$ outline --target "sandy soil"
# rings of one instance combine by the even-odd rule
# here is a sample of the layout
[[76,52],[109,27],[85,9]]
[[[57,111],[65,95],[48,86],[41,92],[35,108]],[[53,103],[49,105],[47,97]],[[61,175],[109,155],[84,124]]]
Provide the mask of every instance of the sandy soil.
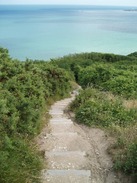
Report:
[[107,152],[107,150],[112,143],[112,139],[108,137],[107,136],[103,130],[96,128],[89,128],[83,125],[79,125],[75,124],[76,128],[77,126],[77,131],[82,134],[82,137],[88,141],[90,145],[90,150],[88,151],[87,152],[88,159],[90,163],[90,169],[92,173],[92,183],[131,183],[131,180],[127,177],[126,176],[119,173],[116,173],[113,169],[113,164],[112,160],[110,156]]

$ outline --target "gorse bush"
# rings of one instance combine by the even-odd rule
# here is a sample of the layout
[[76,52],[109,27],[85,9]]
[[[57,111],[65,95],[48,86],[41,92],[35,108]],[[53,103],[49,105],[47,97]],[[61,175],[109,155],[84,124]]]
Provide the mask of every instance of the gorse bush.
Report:
[[125,60],[127,59],[128,61],[133,60],[134,60],[134,58],[130,58],[130,56],[116,55],[112,54],[98,53],[93,52],[91,53],[87,53],[77,54],[65,56],[62,58],[57,59],[53,59],[52,62],[60,67],[65,69],[68,70],[73,71],[73,68],[77,65],[82,67],[83,68],[87,68],[85,67],[90,66],[95,63],[114,63]]
[[78,80],[79,84],[85,88],[89,86],[93,86],[101,90],[106,91],[111,91],[112,93],[120,95],[127,98],[133,98],[131,99],[137,98],[137,90],[136,92],[137,83],[136,79],[137,75],[136,72],[131,71],[127,70],[121,70],[117,69],[112,65],[108,64],[104,63],[106,64],[95,64],[91,66],[84,69],[81,69],[80,73],[79,71]]
[[131,173],[135,175],[136,177],[137,175],[137,155],[136,157],[137,153],[137,142],[133,143],[127,146],[125,152],[124,150],[124,155],[122,151],[122,153],[118,153],[118,155],[116,157],[115,169],[121,169],[125,172],[127,173]]
[[[75,112],[75,117],[79,123],[83,123],[89,126],[99,126],[107,128],[110,131],[114,131],[116,139],[118,136],[118,143],[116,151],[116,156],[114,155],[115,168],[122,170],[131,174],[136,174],[137,170],[137,159],[135,158],[137,155],[136,149],[136,145],[137,133],[133,132],[136,128],[137,114],[137,107],[131,105],[133,99],[136,104],[137,94],[137,52],[135,52],[126,56],[102,53],[87,53],[71,55],[51,61],[56,65],[60,67],[70,71],[74,76],[76,81],[81,85],[84,90],[76,98],[71,105],[71,110]],[[128,137],[130,133],[134,137]],[[126,106],[124,104],[125,100],[128,105]],[[126,107],[129,105],[131,107]],[[127,131],[127,133],[124,132]]]
[[121,126],[127,126],[128,124],[135,123],[137,118],[137,110],[135,109],[126,109],[123,105],[121,101],[117,99],[115,100],[111,100],[107,97],[107,93],[103,93],[99,91],[96,89],[88,88],[80,93],[80,95],[76,97],[76,100],[71,104],[71,108],[76,111],[76,118],[78,122],[83,123],[90,126],[92,125],[103,126],[110,126],[113,124]]
[[[121,95],[122,96],[128,99],[137,99],[137,90],[136,92],[137,85],[136,76],[137,76],[135,73],[134,76],[131,72],[131,75],[127,75],[128,76],[124,75],[120,75],[107,81],[107,82],[103,84],[103,88],[107,89],[105,90],[111,91],[115,94]],[[129,73],[130,74],[129,71],[127,74]]]
[[115,169],[119,170],[119,169],[124,171],[124,172],[132,174],[136,176],[137,168],[137,157],[136,159],[137,151],[137,142],[136,140],[137,128],[136,124],[137,120],[137,108],[132,107],[128,108],[124,106],[122,98],[114,96],[107,92],[102,92],[94,88],[86,88],[86,89],[80,92],[80,93],[72,103],[70,106],[70,109],[75,112],[75,117],[78,123],[82,123],[89,126],[95,126],[108,128],[111,131],[115,131],[116,138],[118,139],[117,142],[117,154],[114,154],[114,158],[113,159],[115,163],[114,165]]
[[[83,123],[89,126],[100,126],[119,132],[118,147],[121,153],[117,153],[115,160],[115,167],[129,173],[135,173],[137,171],[136,146],[136,134],[134,131],[133,138],[126,140],[124,132],[125,130],[129,135],[133,132],[133,128],[136,129],[137,111],[136,107],[132,108],[133,107],[128,108],[123,105],[123,100],[132,99],[137,99],[137,63],[136,52],[127,56],[97,53],[85,53],[66,56],[58,59],[54,59],[50,62],[27,60],[23,62],[11,59],[7,49],[0,48],[0,183],[38,183],[40,180],[40,175],[39,173],[42,167],[41,159],[39,155],[31,142],[34,136],[39,133],[42,125],[41,120],[43,112],[47,111],[51,101],[68,96],[71,89],[70,83],[75,79],[82,87],[84,89],[71,105],[71,109],[76,113],[76,118],[79,123]],[[110,92],[117,96],[110,96]],[[95,87],[93,88],[86,88],[88,87]],[[121,151],[121,147],[124,149]]]
[[136,55],[136,53],[131,54],[127,56],[116,55],[112,54],[90,53],[85,53],[83,54],[78,54],[72,55],[56,60],[52,61],[52,62],[60,67],[70,71],[74,74],[76,81],[84,88],[91,86],[99,89],[105,91],[110,91],[115,94],[120,95],[127,98],[128,99],[136,99],[137,97],[137,91],[136,89],[137,83],[136,79],[137,75],[136,73],[137,69],[137,57],[132,55]]
[[108,65],[106,64],[94,64],[94,66],[93,64],[91,68],[91,66],[86,68],[87,69],[81,69],[81,71],[80,71],[78,76],[78,80],[82,87],[83,85],[84,89],[85,87],[92,86],[99,87],[103,83],[107,81],[111,78],[112,78],[114,74],[113,69],[114,68],[110,68],[109,63]]
[[0,51],[0,183],[15,183],[40,182],[39,173],[42,166],[41,159],[34,148],[29,143],[34,136],[39,133],[41,126],[41,118],[43,114],[43,111],[47,110],[49,106],[49,101],[64,97],[68,95],[71,89],[70,82],[71,78],[69,73],[62,69],[57,67],[50,63],[47,63],[43,61],[36,61],[26,60],[26,62],[22,62],[15,60],[13,60],[9,57],[8,50],[1,48]]
[[42,168],[42,161],[40,157],[32,147],[31,148],[28,146],[29,142],[20,138],[20,137],[9,138],[8,136],[5,136],[4,143],[3,147],[1,147],[0,156],[0,181],[3,182],[11,182],[15,183],[20,182],[20,183],[29,182],[39,182],[39,175],[38,171]]

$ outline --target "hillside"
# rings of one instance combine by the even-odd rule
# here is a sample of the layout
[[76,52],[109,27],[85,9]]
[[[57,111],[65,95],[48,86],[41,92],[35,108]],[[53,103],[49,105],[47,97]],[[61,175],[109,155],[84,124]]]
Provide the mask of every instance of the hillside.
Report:
[[70,110],[75,113],[75,118],[77,122],[92,127],[103,128],[109,135],[114,137],[115,143],[108,150],[113,158],[115,170],[122,171],[134,177],[137,175],[137,88],[137,61],[136,52],[126,56],[120,55],[97,53],[85,53],[66,56],[62,58],[53,59],[49,62],[35,60],[35,61],[28,59],[24,62],[10,58],[9,54],[7,49],[0,48],[0,182],[5,183],[14,183],[39,182],[40,172],[42,168],[42,157],[37,151],[33,142],[33,140],[40,132],[43,126],[43,116],[47,115],[49,107],[53,102],[59,99],[67,97],[72,89],[72,83],[77,82],[83,89],[70,106]]
[[8,50],[1,48],[0,51],[0,183],[14,183],[39,182],[39,174],[42,167],[42,158],[37,152],[35,148],[35,144],[32,143],[33,138],[39,133],[43,126],[42,121],[43,115],[47,113],[49,107],[52,102],[60,98],[63,98],[68,95],[71,89],[70,82],[70,75],[65,71],[49,63],[45,62],[40,62],[27,60],[24,62],[19,62],[21,61],[11,59],[8,53]]
[[137,109],[137,61],[136,52],[126,56],[120,55],[109,54],[95,53],[89,53],[77,54],[63,57],[57,60],[53,60],[52,62],[60,67],[65,69],[74,74],[76,80],[78,84],[82,86],[83,89],[70,106],[70,110],[75,113],[75,120],[80,124],[84,124],[90,127],[96,127],[104,129],[111,136],[115,138],[115,143],[108,150],[112,157],[114,162],[114,166],[115,170],[119,171],[123,171],[124,173],[132,175],[136,182],[137,174]]

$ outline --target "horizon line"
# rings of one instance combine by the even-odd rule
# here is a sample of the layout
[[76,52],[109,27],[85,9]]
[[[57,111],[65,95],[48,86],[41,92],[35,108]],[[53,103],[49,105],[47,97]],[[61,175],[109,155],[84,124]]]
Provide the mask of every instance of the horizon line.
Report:
[[132,6],[133,6],[137,7],[137,5],[115,5],[105,4],[107,5],[100,4],[94,5],[96,4],[37,4],[39,3],[31,4],[32,3],[28,4],[22,4],[24,3],[19,4],[19,3],[12,4],[8,3],[10,4],[0,4],[1,5],[57,5],[55,6],[60,5],[73,6],[123,6],[124,7],[129,6],[127,7]]

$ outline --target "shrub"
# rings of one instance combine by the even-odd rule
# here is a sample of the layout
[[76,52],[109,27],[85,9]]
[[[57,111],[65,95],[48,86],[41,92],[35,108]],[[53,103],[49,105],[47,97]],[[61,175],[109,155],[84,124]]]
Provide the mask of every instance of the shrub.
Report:
[[116,158],[115,161],[115,169],[122,169],[124,172],[136,175],[137,177],[137,142],[133,143],[127,146],[125,152],[124,150],[124,155],[123,153],[119,153]]
[[84,69],[81,69],[81,71],[78,76],[78,81],[81,86],[85,88],[89,86],[99,87],[103,85],[101,84],[107,81],[111,78],[113,77],[114,73],[114,68],[109,66],[110,65],[102,64],[95,64],[93,65],[91,66],[93,67],[88,67]]
[[35,149],[31,147],[30,149],[30,146],[28,142],[17,137],[11,138],[10,138],[7,136],[5,136],[4,143],[4,148],[3,146],[0,150],[0,181],[3,183],[10,183],[8,182],[16,183],[21,182],[19,183],[34,182],[38,183],[40,179],[39,176],[39,171],[41,170],[42,166],[42,159],[37,153]]
[[115,94],[121,95],[122,96],[128,99],[128,98],[132,99],[136,99],[137,97],[137,93],[136,89],[137,87],[137,83],[136,76],[132,74],[128,75],[123,76],[125,75],[120,76],[120,75],[107,81],[103,86],[106,90],[111,91]]
[[36,150],[30,145],[29,141],[32,141],[33,137],[40,131],[42,120],[43,111],[46,112],[49,106],[49,100],[56,100],[57,97],[62,98],[69,95],[71,89],[70,82],[70,76],[68,72],[49,63],[27,60],[26,62],[22,62],[15,60],[11,59],[8,54],[8,50],[1,48],[0,51],[0,182],[5,183],[22,183],[31,182],[35,183],[39,182],[40,170],[42,166],[41,157],[38,155]]
[[92,125],[103,126],[110,126],[113,124],[115,124],[121,126],[127,126],[128,124],[135,123],[136,119],[136,110],[131,109],[129,110],[125,109],[121,103],[117,101],[113,102],[108,100],[109,99],[103,99],[103,100],[92,98],[85,102],[76,112],[76,119],[80,122],[90,126]]
[[114,145],[115,149],[111,148],[112,149],[110,152],[114,151],[113,155],[114,165],[115,169],[124,171],[124,172],[135,175],[136,177],[137,167],[137,159],[136,157],[137,153],[136,130],[137,112],[137,108],[133,107],[128,108],[124,107],[122,98],[110,95],[110,93],[104,92],[102,92],[96,89],[91,88],[87,88],[81,92],[79,96],[77,96],[70,106],[70,109],[75,112],[75,116],[78,123],[82,123],[89,126],[93,126],[104,127],[108,129],[110,132],[112,136],[112,134],[116,137],[117,141],[118,142]]
[[[105,126],[109,126],[112,124],[118,125],[121,126],[126,126],[131,123],[134,123],[136,120],[137,115],[136,114],[136,110],[134,109],[125,109],[121,101],[115,100],[113,101],[108,99],[106,94],[93,89],[87,89],[85,93],[85,95],[87,96],[83,97],[84,93],[84,90],[76,99],[77,103],[80,103],[76,105],[75,100],[72,104],[73,109],[75,105],[76,108],[77,106],[76,113],[76,118],[78,122],[83,123],[90,126],[92,125]],[[90,97],[89,92],[91,92],[91,96]]]

